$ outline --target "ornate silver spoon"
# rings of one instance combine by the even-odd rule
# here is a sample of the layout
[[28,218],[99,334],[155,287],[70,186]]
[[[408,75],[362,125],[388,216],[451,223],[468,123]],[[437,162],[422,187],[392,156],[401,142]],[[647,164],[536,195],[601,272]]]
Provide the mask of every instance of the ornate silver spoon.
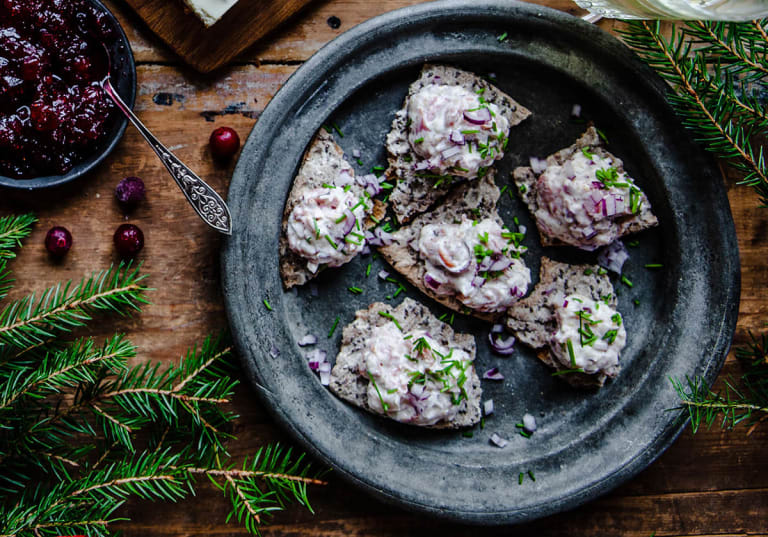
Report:
[[150,132],[120,97],[112,85],[108,75],[101,83],[103,89],[116,105],[136,128],[156,153],[199,216],[211,227],[228,235],[232,235],[232,223],[230,211],[225,202],[219,194],[185,165]]

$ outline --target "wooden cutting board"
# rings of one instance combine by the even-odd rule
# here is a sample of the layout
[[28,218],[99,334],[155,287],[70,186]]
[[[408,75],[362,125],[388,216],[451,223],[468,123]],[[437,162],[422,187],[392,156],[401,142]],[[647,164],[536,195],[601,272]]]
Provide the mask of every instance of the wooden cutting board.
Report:
[[228,63],[244,50],[260,39],[313,0],[242,0],[228,11],[214,26],[207,28],[184,4],[183,0],[125,0],[131,6],[154,32],[191,66],[201,72],[208,72]]

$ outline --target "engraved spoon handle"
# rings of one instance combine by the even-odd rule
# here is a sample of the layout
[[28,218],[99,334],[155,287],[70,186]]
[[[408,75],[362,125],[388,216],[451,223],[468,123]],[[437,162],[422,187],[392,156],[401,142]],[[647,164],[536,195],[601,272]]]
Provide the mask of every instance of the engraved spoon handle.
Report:
[[136,128],[152,148],[161,160],[198,215],[211,227],[227,235],[232,235],[232,223],[230,211],[225,202],[218,193],[186,166],[151,133],[125,103],[118,94],[107,76],[102,83],[103,88],[117,106]]

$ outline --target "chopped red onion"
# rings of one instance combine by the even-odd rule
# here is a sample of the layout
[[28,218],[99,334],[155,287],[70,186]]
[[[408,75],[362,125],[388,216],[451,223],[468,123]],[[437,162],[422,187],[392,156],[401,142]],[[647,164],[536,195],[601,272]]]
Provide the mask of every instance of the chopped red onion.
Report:
[[358,149],[354,149],[352,152],[353,157],[355,158],[359,158],[361,157],[361,153]]
[[504,330],[504,328],[502,324],[495,324],[492,326],[491,333],[495,334],[502,333]]
[[610,217],[615,216],[617,213],[616,200],[614,196],[610,195],[604,198],[605,202],[603,211],[605,216]]
[[344,212],[345,217],[344,224],[342,232],[345,237],[353,230],[356,222],[356,218],[350,209],[345,209]]
[[438,281],[430,274],[426,273],[424,277],[424,282],[427,287],[435,291],[439,289],[442,284]]
[[442,158],[447,159],[448,159],[456,155],[460,154],[462,150],[460,146],[456,145],[444,150],[441,153]]
[[490,438],[491,443],[492,443],[498,447],[503,448],[507,446],[509,442],[505,439],[501,437],[496,433],[493,433]]
[[492,350],[497,354],[505,356],[512,354],[514,351],[515,338],[511,335],[505,339],[499,334],[490,333],[489,336],[489,340]]
[[534,416],[528,413],[523,416],[523,427],[526,432],[531,433],[535,432],[537,429],[537,425]]
[[581,116],[582,108],[580,104],[575,104],[572,106],[571,113],[571,117],[576,118],[580,118]]
[[389,272],[385,270],[381,270],[378,274],[378,277],[382,280],[386,280],[390,275],[390,273]]
[[499,372],[498,368],[494,367],[485,372],[482,379],[493,380],[497,380],[499,381],[505,378],[503,374]]
[[312,334],[307,334],[302,338],[298,341],[298,345],[303,347],[304,346],[309,346],[314,345],[317,343],[318,339],[316,335]]
[[629,259],[630,255],[622,241],[617,240],[612,243],[601,250],[597,256],[597,260],[600,265],[617,274],[621,274],[624,263]]
[[465,143],[465,138],[463,134],[458,131],[454,130],[452,130],[449,137],[450,141],[458,145],[464,145]]
[[419,397],[424,393],[425,389],[425,384],[415,383],[411,386],[410,390],[412,394],[418,398]]
[[574,180],[576,175],[576,173],[573,167],[573,164],[571,160],[567,160],[563,165],[562,170],[563,168],[563,172],[569,180]]
[[493,272],[502,271],[506,270],[512,263],[512,259],[508,257],[501,257],[500,259],[492,263],[488,270]]
[[330,383],[331,373],[328,371],[321,371],[319,375],[320,377],[320,381],[323,386],[328,386]]
[[274,344],[271,348],[269,353],[272,358],[276,358],[280,355],[280,351]]
[[547,169],[547,161],[534,156],[531,156],[529,159],[530,165],[535,175],[539,175]]
[[414,170],[417,171],[421,171],[425,170],[430,169],[430,165],[429,161],[423,160],[425,161],[420,161],[415,164],[414,166]]
[[340,171],[335,183],[336,186],[341,187],[348,185],[353,183],[353,178],[352,173],[348,170],[345,169]]
[[330,362],[325,361],[325,362],[320,363],[318,369],[321,372],[330,372],[331,370],[331,366]]
[[361,251],[361,255],[366,256],[370,254],[371,252],[369,245],[367,243],[365,244],[364,244],[362,249]]
[[488,271],[493,263],[493,261],[490,256],[486,256],[478,266],[478,271],[483,272]]
[[493,414],[494,410],[494,404],[492,399],[491,399],[484,401],[483,406],[484,415],[487,416]]
[[489,109],[485,107],[480,108],[475,110],[468,111],[470,110],[464,111],[463,115],[466,120],[471,123],[475,125],[481,125],[491,121],[492,119],[491,113]]
[[471,285],[478,288],[483,286],[486,282],[485,278],[482,277],[478,275],[479,276],[475,276],[471,282]]

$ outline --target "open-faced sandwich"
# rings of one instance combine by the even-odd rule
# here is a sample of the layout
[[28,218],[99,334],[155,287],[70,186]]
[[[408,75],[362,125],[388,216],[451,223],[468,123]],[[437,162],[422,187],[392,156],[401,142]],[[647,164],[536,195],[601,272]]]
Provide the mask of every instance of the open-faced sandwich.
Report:
[[405,299],[397,308],[381,303],[374,303],[367,309],[357,311],[355,320],[344,329],[341,347],[331,374],[330,388],[338,397],[368,411],[403,423],[433,428],[460,428],[474,425],[481,420],[480,402],[482,393],[479,380],[473,364],[476,352],[475,340],[472,335],[454,333],[453,329],[433,316],[426,307],[411,299]]
[[646,196],[624,170],[622,161],[602,147],[602,141],[594,127],[590,127],[574,144],[549,156],[545,160],[533,159],[530,167],[519,167],[513,171],[514,180],[523,200],[529,208],[535,220],[544,246],[568,244],[589,251],[613,243],[616,239],[657,225],[658,221]]
[[506,229],[497,211],[496,206],[500,193],[493,180],[493,171],[489,172],[485,177],[459,186],[436,208],[417,217],[410,223],[392,234],[391,242],[379,249],[380,255],[411,283],[433,299],[458,312],[469,313],[485,320],[494,320],[526,294],[531,281],[530,271],[520,257],[525,248],[520,246],[521,234]]
[[538,357],[545,363],[556,370],[561,378],[578,387],[602,387],[607,377],[615,377],[620,369],[619,360],[620,354],[626,343],[626,333],[621,314],[616,310],[617,302],[612,284],[605,270],[593,265],[569,265],[543,257],[541,263],[540,280],[531,295],[520,301],[507,312],[506,328],[515,335],[520,342],[538,350]]
[[281,278],[286,289],[303,284],[317,275],[323,268],[340,266],[347,263],[364,249],[366,230],[374,225],[372,218],[379,220],[384,216],[385,206],[371,198],[370,186],[361,181],[356,180],[354,171],[345,159],[342,150],[325,130],[321,130],[312,142],[305,156],[285,205],[279,246]]
[[483,177],[498,159],[502,158],[507,147],[510,127],[517,125],[530,115],[530,111],[494,86],[476,75],[450,66],[424,65],[420,78],[410,86],[403,108],[396,113],[387,141],[390,164],[385,176],[396,185],[389,199],[399,221],[406,222],[427,209],[449,192],[454,182]]

